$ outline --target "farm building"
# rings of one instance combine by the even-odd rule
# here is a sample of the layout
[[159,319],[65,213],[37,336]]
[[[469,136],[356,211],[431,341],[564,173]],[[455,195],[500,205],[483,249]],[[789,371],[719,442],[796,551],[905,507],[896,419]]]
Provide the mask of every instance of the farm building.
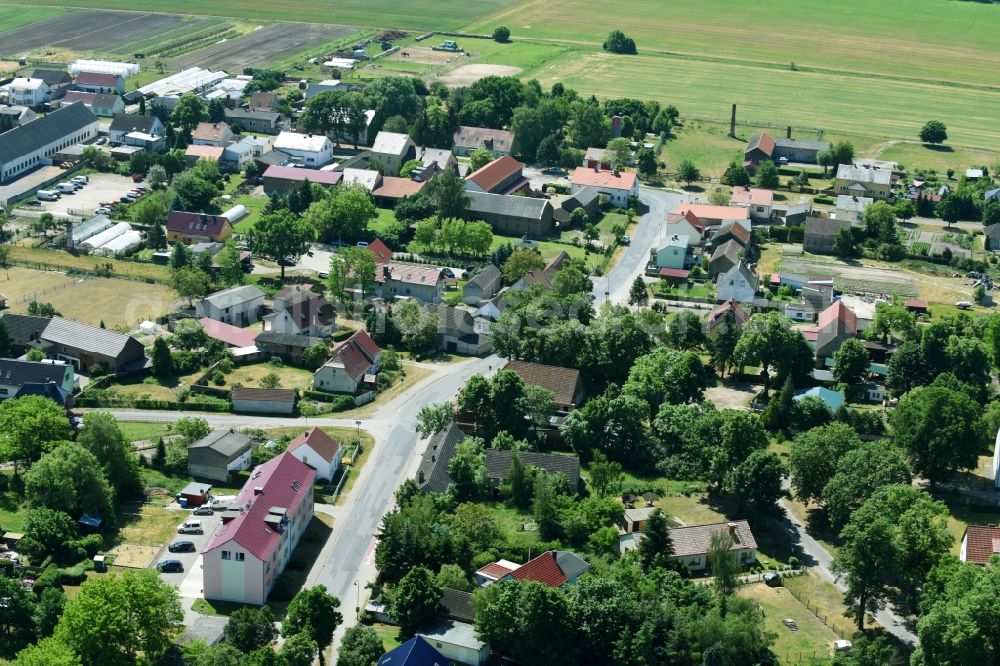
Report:
[[806,252],[817,254],[829,254],[833,252],[834,244],[837,236],[842,229],[849,229],[852,225],[852,221],[848,219],[843,219],[807,217],[804,227],[803,248]]
[[579,490],[580,478],[580,462],[578,456],[572,455],[524,451],[511,451],[507,450],[487,449],[486,454],[486,466],[487,476],[495,489],[499,489],[500,485],[508,478],[513,461],[513,456],[517,455],[522,465],[534,467],[549,474],[562,476],[566,481],[571,493],[575,493]]
[[842,164],[838,166],[836,177],[836,190],[837,194],[878,199],[887,199],[891,194],[892,171],[875,167]]
[[516,236],[528,236],[534,238],[542,238],[554,228],[554,210],[549,200],[530,197],[500,194],[491,194],[475,191],[467,191],[468,204],[466,208],[466,217],[473,219],[480,219],[490,224],[497,233]]
[[198,317],[206,317],[213,320],[241,327],[249,326],[259,320],[260,313],[263,308],[265,294],[256,285],[244,285],[219,291],[207,296],[196,304],[196,312]]
[[579,370],[510,359],[504,368],[519,375],[524,382],[529,385],[540,386],[552,392],[556,414],[565,415],[581,405],[585,396]]
[[776,162],[783,161],[800,163],[815,164],[819,153],[829,149],[830,142],[793,139],[789,136],[784,138],[773,138],[766,133],[760,132],[748,142],[744,155],[744,165],[754,169],[762,162],[769,160]]
[[77,102],[82,103],[96,115],[100,117],[112,118],[124,112],[125,104],[121,97],[117,94],[99,93],[75,91],[68,91],[62,101],[62,105],[70,105]]
[[4,183],[38,167],[51,164],[53,156],[61,150],[77,144],[89,142],[97,138],[99,125],[97,117],[80,102],[59,109],[36,120],[0,134],[0,183]]
[[307,180],[311,183],[329,186],[333,186],[340,182],[343,176],[340,172],[323,171],[316,169],[310,169],[280,166],[269,166],[262,176],[262,181],[264,192],[269,195],[276,193],[286,193],[292,189],[300,186],[303,181]]
[[687,203],[680,203],[668,214],[667,223],[673,223],[680,222],[682,218],[691,222],[689,212],[701,223],[703,230],[710,227],[719,226],[728,221],[736,221],[749,230],[751,226],[749,209],[743,207],[735,206],[722,206],[709,204]]
[[114,374],[130,370],[138,370],[145,366],[146,360],[144,346],[133,337],[113,331],[56,316],[49,321],[39,339],[41,349],[51,358],[70,362],[75,368],[89,371],[98,363],[109,373]]
[[294,412],[297,393],[292,389],[278,389],[246,388],[238,387],[232,389],[232,408],[235,413],[289,414]]
[[188,446],[188,472],[192,476],[226,482],[230,473],[244,470],[250,467],[253,447],[251,439],[245,434],[229,429],[217,429]]
[[499,268],[490,263],[483,268],[463,286],[462,295],[462,302],[471,305],[479,305],[482,301],[490,299],[497,293],[502,286],[502,274]]
[[312,337],[286,333],[262,332],[255,337],[254,341],[258,349],[272,356],[277,356],[287,363],[298,365],[302,364],[305,351],[317,343],[323,343],[322,339]]
[[464,441],[466,435],[454,422],[442,431],[431,436],[424,450],[416,475],[416,482],[422,492],[447,493],[453,482],[448,471],[449,461],[454,457],[457,445]]
[[468,156],[477,149],[484,148],[488,150],[497,158],[511,154],[514,137],[510,132],[503,130],[464,126],[459,126],[453,137],[453,153],[458,156]]
[[465,180],[465,187],[468,192],[475,192],[493,194],[515,194],[527,189],[530,182],[524,177],[522,172],[524,165],[510,156],[503,156],[487,164],[467,176]]
[[208,502],[212,486],[210,484],[198,482],[190,482],[182,490],[178,492],[178,499],[183,500],[188,506],[193,507],[200,506]]
[[80,91],[101,94],[108,94],[123,95],[125,91],[124,79],[120,74],[104,72],[100,72],[80,71],[74,84],[75,89]]
[[232,127],[245,132],[257,132],[267,134],[276,134],[281,130],[283,122],[283,116],[279,113],[272,111],[268,111],[237,109],[227,109],[224,116],[226,121]]

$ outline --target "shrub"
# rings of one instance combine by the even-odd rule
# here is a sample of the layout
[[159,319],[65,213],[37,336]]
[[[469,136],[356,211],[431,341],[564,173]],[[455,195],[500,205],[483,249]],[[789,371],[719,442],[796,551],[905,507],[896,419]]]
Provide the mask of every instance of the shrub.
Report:
[[498,42],[505,42],[509,41],[510,37],[510,31],[508,27],[503,25],[500,25],[495,28],[493,32],[493,39]]
[[280,356],[272,356],[267,363],[273,367],[279,368],[284,366],[284,362]]
[[225,374],[219,369],[214,371],[211,379],[212,383],[220,387],[225,385],[226,381]]
[[219,362],[218,369],[220,371],[224,374],[228,374],[232,371],[234,367],[234,363],[232,359],[226,358]]

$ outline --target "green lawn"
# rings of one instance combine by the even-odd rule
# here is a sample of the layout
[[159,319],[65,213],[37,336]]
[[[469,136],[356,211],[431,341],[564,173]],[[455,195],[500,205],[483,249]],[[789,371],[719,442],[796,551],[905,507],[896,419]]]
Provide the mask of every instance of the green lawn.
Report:
[[239,221],[234,227],[234,231],[239,234],[245,234],[254,228],[268,202],[267,196],[261,196],[243,195],[245,196],[235,197],[232,205],[239,204],[245,206],[248,212],[248,216]]
[[880,151],[879,159],[895,161],[900,163],[908,170],[920,169],[925,170],[934,169],[943,174],[948,168],[954,168],[958,171],[969,165],[985,165],[990,167],[991,174],[995,172],[994,165],[1000,163],[1000,151],[996,150],[996,143],[992,144],[993,150],[980,150],[946,145],[934,147],[925,144],[915,143],[895,143]]
[[[792,664],[830,656],[833,642],[840,638],[784,587],[771,588],[759,582],[739,588],[739,596],[754,600],[763,609],[765,629],[776,634],[777,638],[772,648],[780,663]],[[794,631],[783,624],[785,618],[795,620],[798,630]]]
[[[0,33],[25,25],[51,18],[67,11],[57,6],[42,7],[0,6]],[[0,55],[18,55],[3,53],[3,45],[0,43]]]
[[237,366],[233,371],[226,376],[226,384],[221,388],[230,388],[237,383],[244,387],[260,387],[260,382],[263,377],[272,373],[278,376],[280,388],[312,388],[313,373],[307,370],[289,366],[276,367],[268,363],[259,363],[257,364]]
[[140,422],[118,421],[119,428],[128,441],[133,442],[133,441],[144,440],[154,441],[158,438],[168,434],[171,428],[171,424],[154,422]]

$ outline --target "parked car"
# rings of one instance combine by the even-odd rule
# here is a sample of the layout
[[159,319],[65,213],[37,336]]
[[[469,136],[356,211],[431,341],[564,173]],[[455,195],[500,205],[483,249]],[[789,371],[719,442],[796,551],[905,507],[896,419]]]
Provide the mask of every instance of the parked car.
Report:
[[41,206],[41,201],[37,199],[27,201],[27,205],[32,206]]
[[631,239],[629,235],[623,235],[620,239],[620,244],[626,246],[630,245],[631,241]]
[[95,214],[104,215],[109,215],[113,210],[109,207],[103,206],[95,209]]
[[168,545],[168,552],[196,552],[196,547],[193,541],[182,540],[180,541],[176,541]]
[[179,534],[203,534],[203,529],[201,520],[189,519],[176,529]]
[[786,618],[782,620],[782,623],[792,631],[798,631],[799,629],[795,620],[790,618]]
[[134,203],[136,199],[130,195],[127,194],[120,197],[120,202],[128,204]]
[[213,510],[211,506],[203,505],[194,509],[193,515],[213,515]]
[[763,575],[762,579],[765,584],[770,587],[778,587],[782,586],[782,580],[780,575],[776,573],[772,572],[768,572]]
[[170,560],[166,560],[159,562],[156,566],[157,570],[162,573],[173,572],[183,572],[184,570],[182,562],[178,560],[172,559]]
[[95,143],[97,145],[103,145],[107,143],[109,138],[101,136],[103,137],[99,137]]

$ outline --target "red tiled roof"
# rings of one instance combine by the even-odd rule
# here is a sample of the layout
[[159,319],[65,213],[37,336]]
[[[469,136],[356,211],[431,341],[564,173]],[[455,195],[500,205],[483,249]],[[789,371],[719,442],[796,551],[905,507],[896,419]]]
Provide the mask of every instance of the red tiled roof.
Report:
[[271,165],[261,176],[266,179],[269,178],[283,180],[300,182],[308,179],[311,183],[315,183],[323,185],[334,185],[340,182],[343,176],[342,172],[323,171],[315,169],[300,168]]
[[748,153],[755,149],[760,149],[763,153],[769,157],[772,155],[775,145],[774,139],[764,132],[760,132],[751,139],[747,146],[745,153]]
[[681,217],[685,220],[700,232],[704,233],[705,225],[697,215],[689,210]]
[[846,328],[852,335],[857,329],[857,322],[855,313],[848,308],[841,300],[837,300],[819,314],[818,327],[822,329],[840,320]]
[[908,299],[905,303],[905,307],[910,308],[926,309],[928,306],[928,302],[923,299]]
[[736,322],[741,325],[748,320],[750,316],[733,298],[715,307],[709,315],[706,328],[710,332],[723,321],[727,312],[731,310],[733,312]]
[[984,565],[988,564],[993,555],[1000,555],[1000,527],[992,525],[968,525],[963,540],[965,555],[964,561]]
[[758,205],[769,206],[773,203],[773,191],[766,189],[743,187],[738,186],[733,188],[731,199],[731,203],[736,204]]
[[77,101],[82,102],[86,105],[92,106],[97,97],[97,93],[72,90],[74,91],[67,91],[63,98],[62,104],[67,106]]
[[294,402],[297,392],[293,389],[272,389],[256,388],[236,387],[232,389],[231,396],[232,400],[247,400],[281,402]]
[[224,216],[177,211],[172,211],[168,217],[166,229],[187,236],[206,236],[216,240],[221,239],[221,235],[226,226],[231,226],[231,222]]
[[341,365],[351,378],[356,381],[368,373],[374,364],[380,349],[365,331],[358,331],[336,348],[326,365]]
[[[281,535],[270,527],[264,520],[272,507],[280,507],[291,510],[297,507],[305,494],[312,493],[315,471],[286,452],[255,468],[234,502],[243,506],[250,505],[232,521],[217,528],[203,552],[203,554],[234,540],[259,560],[268,561],[281,541]],[[254,488],[263,488],[263,493],[255,494]]]
[[818,338],[818,330],[814,328],[804,328],[799,330],[805,339],[809,342],[817,342]]
[[374,255],[375,260],[378,265],[384,264],[392,259],[392,251],[382,240],[377,238],[369,244],[366,249]]
[[291,452],[304,445],[307,445],[327,462],[332,462],[339,453],[341,447],[339,443],[332,439],[329,435],[319,428],[314,426],[304,433],[293,439],[289,444],[286,450]]
[[442,268],[435,266],[421,265],[402,262],[388,262],[382,265],[382,271],[376,273],[376,281],[383,284],[388,278],[405,284],[424,285],[434,285],[440,281]]
[[213,159],[220,160],[225,149],[219,146],[213,146],[192,144],[187,147],[185,154],[187,156],[192,157]]
[[192,132],[192,138],[207,141],[222,141],[226,131],[230,129],[229,125],[224,122],[213,123],[207,122],[201,122]]
[[686,278],[690,275],[690,271],[681,269],[665,268],[661,268],[658,274],[662,277]]
[[512,157],[505,155],[487,164],[476,171],[468,175],[466,179],[473,182],[486,192],[490,192],[505,180],[512,176],[520,173],[524,165]]
[[515,580],[525,580],[538,582],[551,587],[559,587],[567,582],[568,578],[557,563],[555,551],[548,551],[524,564],[511,574]]
[[511,568],[497,562],[492,562],[478,569],[476,573],[495,580],[499,580],[512,573],[518,569],[514,568]]
[[76,82],[80,84],[96,86],[115,87],[118,81],[118,76],[114,74],[81,71],[79,74]]
[[558,404],[573,404],[577,387],[580,381],[580,374],[579,370],[518,360],[510,360],[504,368],[518,374],[526,384],[542,387],[554,393],[554,401]]
[[727,206],[722,206],[707,204],[678,204],[673,211],[676,214],[685,216],[689,211],[702,220],[736,220],[749,219],[749,210],[741,207]]
[[226,323],[217,321],[207,317],[197,320],[209,337],[218,340],[235,347],[255,347],[255,342],[256,332],[246,329],[239,328]]
[[741,245],[745,246],[749,244],[751,237],[751,233],[741,223],[733,223],[719,229],[716,237],[713,237],[713,243],[717,242],[715,238],[729,235],[738,241]]
[[426,183],[412,180],[408,178],[404,178],[385,176],[382,180],[382,185],[371,192],[375,196],[384,197],[394,199],[399,199],[419,193]]
[[616,175],[613,171],[597,171],[583,167],[576,167],[570,181],[574,185],[630,191],[635,187],[637,180],[636,172],[622,171]]

